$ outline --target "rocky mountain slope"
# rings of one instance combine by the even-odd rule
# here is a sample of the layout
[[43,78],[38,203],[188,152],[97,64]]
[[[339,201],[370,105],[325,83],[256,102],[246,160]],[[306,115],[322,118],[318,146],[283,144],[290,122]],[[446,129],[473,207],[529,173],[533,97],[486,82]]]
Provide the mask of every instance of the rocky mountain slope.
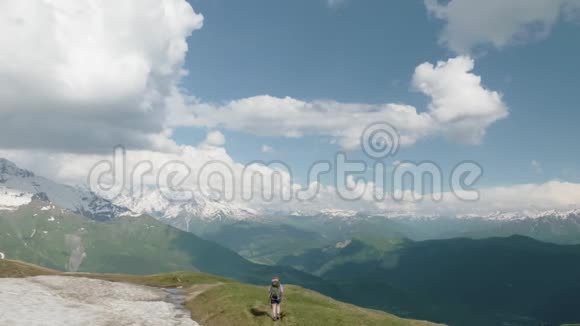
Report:
[[5,159],[0,158],[0,210],[14,210],[20,206],[25,205],[36,199],[50,203],[59,207],[95,220],[103,221],[112,219],[116,217],[128,215],[132,214],[129,209],[114,204],[110,201],[103,198],[81,187],[74,187],[57,183],[40,176],[36,176],[33,172],[22,169],[18,167],[13,163]]

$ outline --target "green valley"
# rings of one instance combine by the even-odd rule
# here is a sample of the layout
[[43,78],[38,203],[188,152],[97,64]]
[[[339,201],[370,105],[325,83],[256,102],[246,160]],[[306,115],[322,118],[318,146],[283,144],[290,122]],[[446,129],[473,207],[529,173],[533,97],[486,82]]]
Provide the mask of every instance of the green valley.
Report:
[[126,216],[103,222],[89,219],[40,201],[35,201],[14,211],[0,211],[0,250],[7,258],[18,259],[61,271],[108,273],[150,274],[180,270],[205,272],[237,279],[242,281],[259,284],[275,275],[279,275],[289,282],[332,294],[338,293],[332,285],[312,275],[286,267],[269,266],[252,263],[224,247],[164,224],[148,216]]
[[396,239],[356,239],[340,245],[309,251],[302,255],[286,257],[281,262],[309,272],[335,283],[348,295],[349,302],[368,307],[390,311],[402,316],[425,319],[457,325],[493,325],[508,322],[518,325],[558,324],[580,320],[580,314],[576,306],[580,299],[580,246],[574,245],[565,246],[546,243],[520,236],[479,240],[463,239],[437,240],[416,242]]

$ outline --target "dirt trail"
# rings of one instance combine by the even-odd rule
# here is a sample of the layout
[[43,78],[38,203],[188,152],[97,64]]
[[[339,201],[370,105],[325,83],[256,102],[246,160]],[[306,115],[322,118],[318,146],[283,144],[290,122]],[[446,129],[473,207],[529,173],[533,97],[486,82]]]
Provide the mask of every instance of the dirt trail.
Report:
[[194,299],[198,296],[211,288],[223,285],[225,283],[219,282],[218,283],[208,284],[200,284],[194,285],[186,289],[187,297],[187,301],[193,300]]

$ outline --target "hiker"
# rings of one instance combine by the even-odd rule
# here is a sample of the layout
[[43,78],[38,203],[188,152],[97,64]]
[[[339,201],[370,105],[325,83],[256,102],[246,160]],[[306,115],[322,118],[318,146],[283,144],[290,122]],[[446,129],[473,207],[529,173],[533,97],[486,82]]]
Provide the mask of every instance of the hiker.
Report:
[[272,280],[269,292],[269,297],[272,308],[272,316],[273,320],[279,320],[281,317],[281,309],[280,307],[284,290],[282,285],[278,277],[276,277]]

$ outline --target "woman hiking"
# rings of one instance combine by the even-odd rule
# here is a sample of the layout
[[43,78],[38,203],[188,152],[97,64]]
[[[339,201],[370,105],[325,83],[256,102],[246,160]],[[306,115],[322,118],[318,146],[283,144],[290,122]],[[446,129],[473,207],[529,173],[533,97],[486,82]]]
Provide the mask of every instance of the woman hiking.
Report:
[[281,303],[284,290],[282,285],[278,277],[276,277],[271,281],[271,285],[269,291],[269,297],[272,308],[272,320],[279,320],[281,317]]

